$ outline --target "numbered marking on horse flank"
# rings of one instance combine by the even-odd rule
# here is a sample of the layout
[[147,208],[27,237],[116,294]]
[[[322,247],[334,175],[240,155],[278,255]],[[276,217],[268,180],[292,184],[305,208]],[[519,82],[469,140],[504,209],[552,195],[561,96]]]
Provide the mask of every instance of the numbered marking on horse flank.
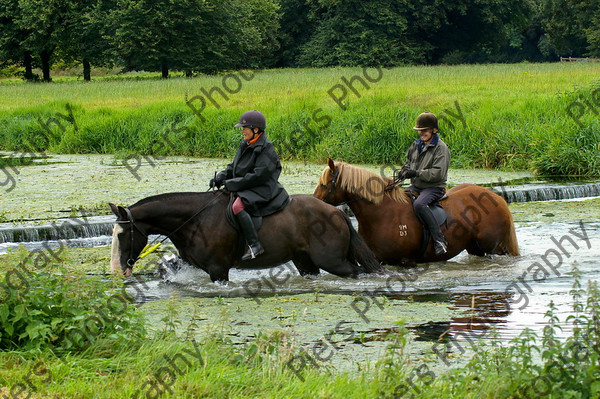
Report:
[[400,236],[406,236],[408,235],[407,226],[408,225],[399,225],[399,230]]

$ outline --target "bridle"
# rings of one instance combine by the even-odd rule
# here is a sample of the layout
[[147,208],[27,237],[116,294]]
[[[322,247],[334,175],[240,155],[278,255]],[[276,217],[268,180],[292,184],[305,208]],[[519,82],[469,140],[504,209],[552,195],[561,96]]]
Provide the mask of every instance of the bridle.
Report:
[[[143,235],[147,238],[149,237],[144,231],[135,224],[133,217],[129,208],[125,208],[127,215],[127,220],[118,221],[120,220],[115,221],[119,224],[126,223],[130,223],[130,235],[131,239],[130,248],[130,254],[127,261],[127,266],[133,269],[133,265],[140,259],[139,255],[134,260],[133,255],[134,234],[134,229],[136,229]],[[169,237],[168,235],[165,239]]]
[[[118,220],[114,223],[122,224],[123,223],[130,223],[130,237],[131,235],[130,252],[127,262],[127,266],[132,269],[134,264],[143,257],[140,253],[135,259],[133,256],[133,252],[134,236],[133,238],[134,229],[137,229],[147,240],[150,236],[144,232],[141,228],[136,225],[132,214],[129,208],[124,208],[127,215],[127,220]],[[146,246],[147,247],[153,247],[152,251],[178,231],[216,201],[224,191],[220,189],[211,201],[210,201],[174,230],[166,235],[158,244],[153,243]],[[150,253],[151,251],[146,252]]]
[[[328,199],[330,195],[334,195],[333,196],[334,199],[335,197],[337,186],[337,180],[339,177],[339,171],[340,170],[336,169],[330,172],[331,179],[331,183],[329,187],[328,191],[323,200],[326,202],[330,203]],[[342,202],[342,204],[344,204],[348,205],[354,202],[362,200],[363,198],[359,196],[359,197],[349,200]]]
[[336,168],[336,170],[331,171],[330,175],[331,177],[331,183],[327,192],[327,193],[324,198],[324,201],[327,202],[330,195],[333,195],[333,199],[335,196],[337,185],[337,179],[339,176],[339,172]]

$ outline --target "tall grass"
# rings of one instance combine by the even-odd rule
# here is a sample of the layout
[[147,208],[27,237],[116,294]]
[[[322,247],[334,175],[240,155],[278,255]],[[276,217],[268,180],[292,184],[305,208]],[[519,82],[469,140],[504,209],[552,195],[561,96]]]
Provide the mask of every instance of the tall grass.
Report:
[[[327,156],[359,163],[402,163],[410,142],[417,138],[411,128],[417,115],[426,109],[446,118],[441,120],[441,136],[448,144],[453,155],[452,166],[535,170],[543,174],[600,175],[600,105],[592,93],[600,84],[597,78],[600,65],[591,63],[536,64],[402,67],[382,70],[382,78],[375,82],[366,81],[369,89],[356,80],[353,85],[360,97],[346,87],[346,110],[342,110],[327,93],[333,88],[334,95],[341,95],[342,77],[364,76],[361,68],[297,69],[258,71],[250,81],[240,78],[242,85],[238,93],[212,94],[219,107],[208,101],[200,119],[185,102],[216,86],[222,90],[224,75],[189,79],[115,79],[87,83],[67,81],[48,84],[8,83],[0,84],[0,149],[23,152],[24,144],[35,151],[71,153],[102,153],[164,155],[191,155],[207,157],[232,157],[241,136],[232,126],[246,109],[259,109],[267,115],[269,135],[283,158],[323,162]],[[44,122],[60,113],[66,114],[66,104],[71,107],[77,126],[62,120],[64,130],[52,124],[52,136],[49,140],[38,134],[42,130],[38,119]],[[582,102],[588,100],[579,124],[569,116],[568,109],[575,102]],[[185,127],[191,132],[184,137],[172,132]],[[451,115],[458,113],[456,103],[462,112],[464,122]],[[229,77],[228,87],[236,92],[235,81]],[[160,136],[165,134],[171,138],[168,146]],[[377,71],[368,69],[369,76],[376,79]],[[196,100],[191,105],[200,109],[200,101]]]

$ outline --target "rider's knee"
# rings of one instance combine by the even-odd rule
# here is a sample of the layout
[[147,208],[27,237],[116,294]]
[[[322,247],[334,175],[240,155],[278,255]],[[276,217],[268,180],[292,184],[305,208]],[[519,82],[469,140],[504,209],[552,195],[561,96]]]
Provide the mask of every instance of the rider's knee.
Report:
[[419,213],[425,210],[428,206],[428,204],[424,202],[415,201],[414,206],[414,208],[415,212]]
[[232,210],[235,216],[236,215],[238,214],[245,209],[245,206],[242,201],[240,197],[237,197],[233,204],[232,205]]

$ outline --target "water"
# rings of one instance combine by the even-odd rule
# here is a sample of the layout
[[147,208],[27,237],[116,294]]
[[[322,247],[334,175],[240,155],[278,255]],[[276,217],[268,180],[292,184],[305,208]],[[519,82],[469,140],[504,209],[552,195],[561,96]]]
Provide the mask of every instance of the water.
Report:
[[[208,310],[210,303],[231,311],[232,335],[242,340],[259,331],[292,325],[305,342],[316,342],[341,320],[351,320],[354,330],[373,342],[395,326],[393,322],[404,317],[417,338],[429,343],[440,339],[465,340],[464,334],[486,337],[492,325],[497,328],[502,339],[508,340],[527,328],[541,332],[548,303],[552,300],[557,307],[560,319],[564,321],[572,308],[571,287],[574,281],[567,273],[575,261],[582,272],[582,283],[600,278],[600,262],[597,258],[600,236],[596,201],[577,202],[542,202],[512,205],[522,255],[517,258],[500,256],[481,258],[463,253],[447,262],[434,263],[409,270],[409,274],[391,276],[369,275],[356,280],[342,279],[325,273],[315,278],[302,278],[290,263],[278,269],[256,270],[231,270],[229,284],[214,284],[203,271],[187,266],[170,277],[167,284],[159,276],[143,275],[140,281],[128,281],[129,288],[148,314],[164,315],[164,301],[173,298],[179,303],[201,302]],[[122,163],[110,156],[51,156],[53,164],[36,162],[19,168],[19,179],[13,191],[4,194],[3,220],[56,219],[85,207],[85,213],[106,212],[108,202],[127,205],[147,196],[173,190],[175,181],[177,191],[202,191],[215,170],[221,170],[229,160],[170,159],[157,165],[142,165],[138,171],[142,179],[136,180]],[[82,214],[74,219],[60,219],[54,223],[0,224],[0,255],[22,243],[30,250],[60,247],[101,247],[108,255],[114,216],[88,217]],[[450,170],[449,183],[454,185],[466,182],[495,186],[496,191],[505,191],[509,202],[599,196],[600,183],[593,181],[566,182],[538,181],[526,172],[502,172],[503,182],[488,184],[500,175],[495,171]],[[290,193],[311,193],[324,166],[286,162],[282,182]],[[563,254],[561,266],[534,281],[532,271],[536,264],[546,265],[542,257],[547,253],[549,262],[558,262],[551,249]],[[568,258],[551,238],[559,239],[564,236],[572,236],[579,248],[570,247]],[[584,218],[590,246],[573,235],[568,230],[580,231],[576,218]],[[347,337],[337,345],[352,347],[352,337]],[[294,324],[285,321],[297,313],[299,321]],[[380,168],[372,165],[371,170],[379,174]],[[206,314],[206,324],[215,315]],[[354,352],[349,358],[361,361]],[[301,335],[310,328],[319,330]],[[357,351],[367,351],[364,344]],[[563,335],[570,331],[566,325]]]
[[[8,247],[12,247],[11,243],[21,242],[28,243],[43,242],[41,241],[70,240],[80,238],[91,238],[111,235],[115,217],[111,215],[104,215],[100,216],[87,216],[59,219],[53,222],[39,223],[30,222],[25,224],[0,223],[0,254]],[[493,187],[492,190],[503,196],[508,203],[566,200],[574,200],[593,197],[600,197],[600,183],[591,183],[576,185],[548,185],[545,181],[539,184],[505,187]],[[350,213],[349,209],[345,210]]]
[[[557,306],[560,319],[564,321],[573,307],[570,291],[574,280],[568,273],[575,261],[582,274],[582,283],[585,288],[587,281],[600,279],[600,261],[597,256],[600,243],[600,222],[549,223],[517,223],[516,230],[522,256],[517,257],[495,256],[482,258],[462,253],[449,261],[433,263],[406,270],[388,267],[389,271],[401,273],[386,276],[366,275],[356,279],[343,279],[325,272],[314,278],[301,277],[291,262],[274,269],[253,270],[231,269],[230,282],[224,285],[213,283],[204,271],[176,262],[182,269],[176,272],[167,269],[166,284],[160,276],[145,277],[144,288],[134,294],[140,302],[176,297],[229,297],[264,298],[312,293],[348,295],[350,299],[358,293],[371,297],[385,296],[393,301],[410,299],[415,301],[448,303],[450,308],[469,313],[469,317],[454,317],[438,325],[444,327],[444,336],[452,337],[454,333],[467,330],[487,332],[492,325],[498,329],[503,340],[515,337],[527,327],[540,333],[544,325],[544,315],[551,300]],[[94,237],[25,242],[25,246],[31,250],[55,249],[65,244],[69,247],[108,247],[112,236],[104,234]],[[0,244],[0,254],[21,243],[7,242]],[[93,225],[111,224],[114,217],[103,217],[94,221]],[[433,328],[423,319],[423,331]],[[34,226],[35,233],[41,231],[48,226]],[[562,333],[566,334],[570,331],[567,325]],[[558,265],[552,270],[548,265]],[[88,230],[93,236],[95,229]]]
[[69,240],[81,238],[90,238],[111,235],[115,217],[111,215],[106,216],[63,218],[50,223],[35,224],[31,223],[20,225],[5,223],[0,223],[0,243],[31,242],[51,241],[60,240]]
[[[30,251],[44,251],[49,248],[53,250],[60,248],[61,246],[65,246],[68,248],[82,248],[105,247],[111,245],[112,237],[111,235],[102,235],[104,236],[79,238],[76,239],[62,240],[34,241],[30,242],[10,242],[0,243],[0,255],[5,254],[11,249],[15,249],[22,245]],[[110,251],[108,247],[106,251]]]
[[[185,265],[175,273],[169,270],[168,279],[170,283],[166,284],[155,278],[148,282],[141,301],[176,296],[265,298],[317,292],[323,294],[348,294],[350,303],[357,293],[378,297],[385,296],[391,301],[409,298],[414,301],[447,302],[451,308],[471,313],[467,316],[455,317],[447,321],[446,335],[450,337],[464,329],[475,331],[477,335],[493,326],[497,328],[502,338],[508,340],[528,328],[540,333],[544,325],[544,315],[551,300],[558,309],[558,316],[563,322],[573,307],[570,291],[574,281],[569,273],[575,261],[582,274],[581,281],[585,288],[587,281],[600,279],[600,261],[597,257],[600,240],[600,223],[577,223],[528,224],[516,226],[522,256],[517,257],[497,256],[481,258],[463,253],[449,261],[432,263],[410,270],[410,274],[385,276],[367,275],[357,279],[342,279],[324,272],[320,276],[308,279],[300,276],[291,264],[282,265],[279,269],[247,270],[231,269],[230,282],[225,285],[212,283],[205,272]],[[570,331],[567,325],[562,334],[566,334]]]

